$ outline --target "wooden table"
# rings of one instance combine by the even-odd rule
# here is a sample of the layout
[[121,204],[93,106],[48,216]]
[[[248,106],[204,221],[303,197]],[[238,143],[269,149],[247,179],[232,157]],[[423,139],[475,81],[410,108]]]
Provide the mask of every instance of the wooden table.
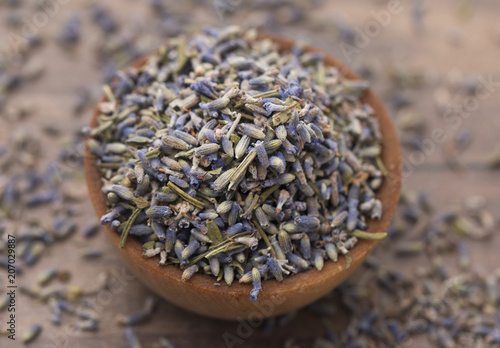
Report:
[[[443,144],[437,144],[430,154],[404,178],[404,189],[426,189],[437,207],[474,195],[486,196],[493,212],[500,208],[500,195],[497,172],[486,170],[484,166],[494,147],[499,145],[500,119],[500,85],[496,83],[489,97],[480,101],[477,109],[464,119],[461,128],[453,131],[437,110],[433,101],[435,89],[454,77],[479,75],[500,83],[498,36],[500,3],[489,0],[470,1],[471,13],[467,16],[466,7],[459,11],[454,0],[425,3],[425,32],[416,34],[412,25],[410,2],[401,1],[401,12],[391,15],[387,25],[374,35],[348,65],[355,66],[364,63],[374,67],[373,88],[388,104],[390,111],[395,114],[388,101],[395,90],[386,73],[388,69],[399,64],[422,72],[426,81],[422,87],[407,90],[417,113],[428,122],[429,133],[438,127],[444,129],[450,137],[461,129],[472,131],[475,140],[460,160],[467,169],[460,173],[451,172],[443,161]],[[25,127],[43,142],[45,150],[40,161],[45,164],[57,159],[58,150],[72,138],[66,135],[59,138],[47,136],[42,130],[43,126],[54,125],[68,135],[86,123],[90,115],[88,110],[80,119],[70,116],[76,90],[84,85],[98,85],[101,77],[93,51],[101,33],[91,23],[86,0],[72,0],[61,6],[55,15],[38,31],[48,42],[32,57],[42,60],[47,68],[42,78],[26,85],[9,99],[8,107],[30,102],[36,110],[30,118],[17,122],[0,118],[0,134],[2,141],[20,127]],[[307,310],[300,311],[287,326],[276,328],[271,335],[264,335],[261,328],[251,328],[247,333],[240,323],[226,322],[200,317],[182,310],[169,303],[161,301],[150,323],[137,327],[136,331],[146,347],[161,336],[167,337],[178,347],[280,347],[288,337],[295,336],[299,347],[310,347],[315,337],[324,335],[325,330],[319,319]],[[18,328],[20,333],[33,322],[44,323],[44,331],[33,347],[53,347],[54,338],[66,338],[64,347],[125,347],[124,330],[115,323],[114,316],[119,313],[130,313],[140,308],[149,291],[135,280],[124,281],[121,288],[114,278],[116,294],[100,294],[96,298],[101,319],[100,332],[65,335],[66,328],[53,326],[48,321],[50,314],[47,307],[22,296],[18,298]],[[320,1],[308,7],[306,21],[296,25],[278,26],[279,32],[305,41],[328,51],[346,62],[332,18],[342,19],[363,30],[373,19],[371,12],[387,9],[386,1]],[[101,234],[91,242],[104,250],[104,257],[83,263],[76,250],[89,243],[80,234],[56,248],[22,276],[21,282],[33,285],[37,272],[55,264],[72,271],[71,283],[89,287],[99,272],[128,272]],[[147,6],[138,1],[110,1],[105,3],[122,23],[141,22],[150,33],[156,20]],[[82,14],[82,43],[71,53],[65,52],[54,42],[63,23],[73,13]],[[500,239],[497,235],[491,243],[472,243],[472,262],[487,272],[499,267],[498,254]],[[188,12],[193,26],[220,23],[212,4],[194,6],[192,10],[170,1],[173,11]],[[223,23],[237,23],[245,26],[263,22],[265,15],[262,10],[250,12],[237,8],[234,16],[224,16]],[[82,226],[96,218],[89,201],[83,201],[78,219]],[[417,260],[398,260],[397,267],[409,275]],[[391,254],[378,252],[377,256],[383,264],[389,265],[395,261]],[[224,339],[228,334],[242,338],[237,344],[227,346]],[[1,347],[23,346],[18,340],[15,344],[0,336]],[[20,10],[28,16],[36,10],[30,2]],[[0,17],[3,21],[13,10],[1,5]],[[423,347],[428,345],[424,339],[413,343],[410,347]],[[5,42],[8,29],[3,25],[1,40]],[[29,214],[44,215],[47,211],[41,210]],[[405,150],[405,160],[409,160],[410,152]],[[2,326],[6,313],[0,313]],[[73,174],[81,169],[68,168]],[[83,178],[78,189],[84,189]],[[342,325],[343,318],[339,315],[338,322]]]

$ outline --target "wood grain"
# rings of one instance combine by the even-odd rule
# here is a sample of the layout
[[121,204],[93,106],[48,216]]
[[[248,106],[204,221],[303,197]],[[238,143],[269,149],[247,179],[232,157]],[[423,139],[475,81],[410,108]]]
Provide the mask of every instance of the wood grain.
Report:
[[[387,7],[384,1],[331,1],[310,8],[307,21],[273,29],[278,33],[313,45],[337,57],[352,68],[366,63],[373,68],[372,87],[388,107],[392,117],[396,119],[396,112],[391,106],[391,97],[397,91],[385,73],[395,63],[418,69],[442,81],[455,74],[490,76],[499,81],[498,57],[500,50],[493,39],[498,28],[497,15],[500,11],[500,3],[487,0],[472,1],[472,16],[467,21],[456,16],[456,0],[425,1],[427,31],[419,36],[414,33],[411,26],[409,2],[403,2],[404,11],[393,17],[390,24],[351,61],[343,57],[338,33],[331,23],[334,17],[343,19],[360,28],[370,19],[370,10],[379,11]],[[37,50],[37,55],[46,65],[46,73],[40,80],[28,83],[11,97],[8,106],[29,102],[37,109],[33,116],[17,123],[4,119],[5,111],[0,112],[0,138],[7,139],[21,127],[27,128],[34,137],[41,137],[45,150],[41,156],[43,170],[49,162],[57,160],[58,150],[68,144],[70,137],[64,136],[60,139],[41,135],[43,126],[56,124],[63,134],[71,134],[88,123],[91,111],[77,119],[70,115],[77,88],[90,84],[98,85],[102,74],[96,64],[95,45],[101,34],[90,19],[87,0],[73,0],[67,2],[40,32],[49,43]],[[316,337],[326,337],[326,328],[320,317],[308,309],[299,310],[286,326],[278,323],[270,335],[265,333],[258,318],[245,326],[246,318],[236,322],[210,319],[185,311],[166,301],[161,301],[151,321],[135,328],[145,348],[162,336],[167,337],[179,348],[190,347],[283,347],[286,340],[294,336],[297,347],[311,347]],[[486,171],[483,167],[492,149],[499,144],[500,120],[498,116],[500,93],[497,88],[461,126],[474,134],[474,142],[461,159],[465,166],[481,164],[479,169],[467,170],[459,174],[450,172],[444,164],[442,154],[443,144],[438,144],[434,152],[410,174],[404,177],[404,189],[426,189],[436,207],[458,202],[471,195],[481,195],[486,198],[492,211],[500,212],[500,198],[498,186],[498,172]],[[19,333],[37,321],[43,323],[44,331],[32,347],[55,347],[54,338],[66,338],[62,347],[81,348],[127,347],[122,328],[113,319],[118,314],[129,314],[139,309],[150,292],[137,278],[128,282],[108,299],[100,295],[100,330],[95,333],[83,333],[67,336],[65,326],[57,327],[49,323],[50,311],[46,306],[21,295],[17,304]],[[28,286],[35,284],[38,272],[55,265],[72,273],[71,283],[89,289],[99,272],[130,272],[107,241],[105,233],[101,233],[90,243],[103,251],[104,257],[89,262],[80,260],[78,250],[89,243],[79,233],[66,243],[61,244],[32,268],[26,268],[20,283]],[[438,128],[449,129],[433,102],[435,85],[429,82],[422,87],[407,91],[417,112],[427,123],[429,132]],[[122,23],[158,21],[142,1],[107,1],[106,5]],[[68,54],[53,42],[66,19],[77,12],[82,16],[83,40],[72,54]],[[471,261],[483,272],[487,273],[499,267],[498,254],[500,240],[498,233],[489,243],[471,242]],[[428,261],[424,258],[396,259],[388,244],[382,243],[372,253],[381,264],[412,276],[416,267]],[[192,7],[186,14],[200,26],[221,23],[209,4]],[[224,24],[236,23],[246,26],[266,19],[265,13],[248,11],[224,18]],[[84,226],[97,219],[90,200],[79,206],[78,226]],[[336,330],[343,330],[351,318],[343,313],[340,305],[332,324]],[[457,30],[464,36],[462,45],[450,46],[445,39],[450,30]],[[424,337],[418,337],[404,347],[410,348],[432,347]],[[446,256],[444,260],[451,273],[456,273],[456,258]],[[23,347],[19,342],[13,343],[0,336],[0,347]],[[47,209],[27,212],[25,216],[52,214]],[[8,28],[2,21],[0,28],[2,34],[12,31],[19,34],[19,29]],[[13,10],[2,4],[0,14],[2,20]],[[232,336],[238,339],[234,345],[226,345],[226,338]],[[29,5],[20,12],[27,15],[35,11]],[[0,329],[4,327],[5,312],[0,312]],[[0,35],[0,43],[7,44],[7,35]],[[363,269],[358,269],[352,277],[363,276]],[[409,151],[405,151],[402,158],[408,162]],[[2,280],[5,273],[0,269]],[[86,186],[82,179],[81,188]]]

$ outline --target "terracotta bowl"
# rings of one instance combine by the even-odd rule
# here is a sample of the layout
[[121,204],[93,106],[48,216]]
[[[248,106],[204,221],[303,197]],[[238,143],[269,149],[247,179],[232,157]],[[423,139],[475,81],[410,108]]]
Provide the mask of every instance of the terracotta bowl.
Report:
[[[322,272],[312,269],[299,274],[287,277],[281,282],[269,280],[263,282],[262,290],[256,303],[251,302],[249,295],[252,285],[235,283],[229,287],[222,281],[220,286],[216,286],[214,277],[196,273],[187,283],[181,280],[182,271],[177,266],[171,265],[159,267],[157,258],[146,259],[141,256],[142,250],[141,244],[133,238],[129,238],[124,249],[119,249],[119,236],[105,225],[105,232],[118,254],[127,264],[135,275],[149,288],[160,296],[178,306],[202,315],[229,320],[276,316],[303,307],[324,296],[349,277],[377,245],[376,241],[361,240],[351,251],[352,265],[347,271],[345,257],[340,257],[338,262],[326,261]],[[368,221],[369,231],[374,232],[386,231],[395,211],[399,196],[401,181],[401,160],[400,149],[396,133],[392,123],[380,100],[369,90],[363,98],[375,111],[380,124],[383,140],[382,160],[388,171],[382,186],[375,195],[383,202],[384,212],[381,220]],[[99,217],[106,213],[107,208],[100,174],[96,166],[95,159],[86,145],[85,152],[84,167],[90,196],[96,212]],[[356,74],[329,55],[313,47],[306,47],[306,51],[323,53],[325,57],[325,64],[339,68],[349,79],[361,79]],[[293,40],[264,33],[259,33],[260,38],[268,38],[279,44],[281,51],[290,51],[294,44]],[[139,67],[146,61],[147,55],[131,64],[132,67]],[[90,122],[91,127],[96,127],[98,113],[97,108]]]

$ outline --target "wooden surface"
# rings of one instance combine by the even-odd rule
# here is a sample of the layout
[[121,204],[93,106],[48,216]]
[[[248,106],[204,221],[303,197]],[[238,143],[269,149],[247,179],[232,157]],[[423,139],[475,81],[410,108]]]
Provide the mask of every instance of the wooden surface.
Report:
[[[500,81],[499,48],[495,43],[500,27],[497,21],[500,3],[489,0],[470,1],[473,11],[468,19],[457,14],[457,1],[445,0],[437,2],[426,1],[426,31],[418,36],[411,26],[409,2],[402,1],[404,11],[393,16],[389,24],[350,63],[343,59],[341,47],[332,25],[320,26],[335,16],[343,17],[355,26],[363,27],[371,18],[370,11],[386,8],[385,1],[325,1],[322,6],[311,6],[306,23],[281,29],[279,33],[303,40],[327,51],[352,67],[364,62],[374,66],[373,90],[388,102],[395,89],[385,73],[390,67],[399,64],[422,71],[428,77],[424,86],[407,91],[419,115],[428,122],[429,130],[443,128],[450,137],[458,131],[451,129],[433,103],[435,88],[434,80],[446,80],[454,76],[492,76],[494,81]],[[35,55],[47,65],[44,77],[24,87],[13,95],[8,105],[30,102],[36,109],[35,115],[21,122],[12,122],[0,117],[0,135],[2,139],[22,126],[43,140],[45,148],[55,150],[43,152],[42,160],[46,163],[57,159],[57,149],[65,146],[71,137],[54,138],[44,135],[41,129],[47,125],[54,125],[68,133],[87,123],[90,112],[77,119],[70,115],[76,89],[100,81],[101,75],[97,68],[93,50],[100,34],[90,23],[86,1],[73,0],[64,5],[39,33],[50,40]],[[100,306],[101,328],[97,333],[64,334],[65,328],[52,326],[48,323],[49,309],[25,297],[18,297],[18,332],[36,322],[46,323],[44,331],[34,347],[52,347],[53,337],[66,337],[65,347],[126,347],[123,331],[113,320],[117,313],[130,313],[140,308],[149,292],[135,279],[123,277],[128,272],[103,236],[99,235],[92,243],[106,252],[101,259],[83,262],[76,251],[88,242],[78,235],[54,250],[31,269],[27,270],[21,281],[33,285],[36,272],[55,264],[73,272],[72,283],[89,288],[98,273],[105,271],[122,273],[120,283],[114,276],[115,293],[108,297],[101,294]],[[461,128],[472,132],[475,140],[460,160],[468,169],[460,173],[450,172],[443,160],[443,144],[437,144],[433,152],[404,179],[404,188],[425,188],[436,206],[457,202],[471,195],[481,195],[487,198],[492,211],[497,212],[500,208],[498,173],[482,168],[494,148],[499,145],[500,119],[500,86],[496,86],[490,97],[480,103],[476,111],[464,120]],[[162,301],[150,322],[137,327],[136,331],[146,347],[161,336],[167,337],[178,347],[226,347],[224,339],[229,334],[242,337],[236,347],[282,347],[287,337],[294,336],[301,347],[309,347],[316,337],[325,335],[325,330],[319,318],[307,310],[300,311],[288,325],[276,328],[271,335],[265,335],[259,327],[245,330],[242,323],[227,322],[199,317]],[[64,52],[54,42],[63,21],[76,12],[81,13],[83,24],[83,40],[73,53]],[[471,258],[484,272],[499,268],[498,253],[500,239],[497,234],[491,243],[472,243]],[[150,9],[138,1],[108,1],[107,5],[122,22],[139,18],[144,23],[150,18]],[[410,273],[419,259],[394,260],[392,254],[378,248],[375,254],[383,263]],[[219,22],[212,7],[197,6],[190,12],[198,24]],[[263,18],[259,11],[224,18],[225,23],[252,24]],[[81,214],[78,219],[83,226],[96,217],[89,201],[81,205]],[[20,347],[20,343],[13,343],[0,336],[0,347]],[[423,338],[404,347],[429,347]],[[461,35],[461,45],[450,45],[449,37]],[[4,19],[11,10],[0,6],[0,18]],[[346,323],[340,315],[336,322],[340,326]],[[46,211],[40,210],[29,214],[42,216]],[[2,323],[5,314],[0,312]],[[408,159],[408,151],[402,157]],[[81,187],[85,189],[82,177]]]

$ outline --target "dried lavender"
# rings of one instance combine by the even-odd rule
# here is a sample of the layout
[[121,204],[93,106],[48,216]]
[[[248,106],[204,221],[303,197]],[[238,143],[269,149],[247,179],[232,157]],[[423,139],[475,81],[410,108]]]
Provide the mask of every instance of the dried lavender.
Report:
[[[383,266],[377,258],[377,252],[368,258],[361,273],[348,280],[326,297],[311,305],[309,309],[322,316],[327,332],[326,337],[316,339],[315,346],[322,347],[346,346],[353,347],[390,347],[403,346],[416,339],[423,337],[434,347],[500,347],[500,318],[498,314],[498,306],[500,302],[500,269],[487,273],[475,265],[471,265],[467,247],[470,240],[490,241],[498,227],[483,198],[475,196],[467,198],[461,205],[444,207],[436,211],[430,206],[427,196],[424,192],[407,191],[403,193],[390,230],[390,246],[381,250],[393,252],[396,257],[413,258],[420,256],[418,266],[413,268],[415,278],[398,270],[394,267]],[[342,317],[347,321],[347,327],[341,331],[333,330],[333,322],[339,315],[338,311],[344,311]],[[449,262],[446,267],[442,260],[444,256],[455,258],[461,270],[452,272]]]
[[[144,257],[160,256],[162,264],[179,264],[184,271],[183,281],[200,272],[213,275],[229,284],[256,269],[254,282],[306,270],[312,267],[321,268],[316,249],[337,249],[349,259],[348,250],[355,246],[357,238],[382,239],[386,233],[366,234],[368,217],[380,218],[383,209],[372,193],[381,185],[383,169],[380,165],[381,139],[374,111],[359,100],[368,86],[365,82],[347,80],[336,68],[324,66],[322,55],[305,52],[298,46],[289,54],[280,54],[271,40],[258,40],[254,31],[243,32],[238,26],[221,29],[210,29],[188,41],[181,37],[173,39],[152,54],[142,66],[118,73],[116,79],[103,89],[107,100],[99,104],[98,126],[89,131],[89,146],[103,177],[103,189],[110,207],[102,222],[116,227],[123,247],[129,234],[144,242]],[[255,301],[260,290],[260,281],[250,297]],[[372,202],[370,207],[360,210],[358,205]],[[233,259],[237,255],[247,255],[239,261]],[[336,261],[328,251],[324,256]],[[266,265],[273,263],[273,271]]]
[[139,324],[149,319],[153,312],[156,304],[156,299],[153,297],[148,297],[145,302],[142,308],[138,311],[132,314],[127,316],[123,315],[118,315],[116,318],[117,323],[121,325],[125,325],[130,326]]
[[22,336],[22,342],[26,344],[31,342],[35,340],[41,332],[42,330],[42,326],[39,324],[34,324],[25,331]]
[[[2,268],[13,267],[8,261],[7,239],[9,234],[16,237],[16,260],[15,267],[19,301],[25,301],[28,296],[34,301],[45,304],[43,310],[47,311],[46,316],[53,325],[71,324],[78,331],[96,331],[99,327],[99,318],[96,312],[99,308],[92,301],[98,291],[104,290],[108,286],[105,274],[98,275],[95,287],[85,289],[73,284],[67,284],[70,274],[58,266],[46,268],[34,276],[28,277],[31,281],[22,277],[23,270],[34,265],[48,254],[60,253],[56,249],[63,242],[75,235],[78,230],[75,216],[81,213],[81,204],[86,196],[85,191],[80,192],[81,186],[76,178],[81,167],[81,148],[83,138],[79,136],[75,137],[73,146],[65,148],[68,153],[61,153],[61,161],[50,163],[44,171],[39,169],[43,164],[39,160],[42,147],[39,137],[23,127],[19,127],[8,139],[4,139],[10,146],[0,145],[0,264]],[[43,328],[39,323],[23,330],[19,338],[26,343],[34,342],[40,335]],[[11,298],[0,296],[0,311],[6,310]],[[89,236],[99,231],[100,226],[90,226],[85,233]],[[37,215],[38,209],[45,209],[50,213],[44,216]],[[85,257],[97,256],[91,249],[87,249]],[[7,331],[1,331],[2,336]]]
[[[384,334],[393,335],[392,332],[397,332],[398,328],[404,332],[406,330],[405,317],[397,318],[396,324],[394,321],[394,308],[405,308],[404,306],[398,307],[393,304],[404,303],[405,297],[409,295],[402,290],[396,290],[395,293],[403,293],[403,295],[399,296],[389,304],[385,304],[381,307],[382,311],[376,312],[381,303],[385,303],[386,291],[381,296],[374,296],[380,293],[381,282],[377,282],[379,277],[374,273],[383,273],[384,268],[382,266],[372,267],[370,262],[367,269],[363,269],[362,274],[366,274],[366,279],[375,276],[376,279],[372,282],[362,283],[367,285],[363,287],[358,283],[355,287],[348,284],[355,284],[359,278],[355,278],[348,280],[346,286],[334,292],[331,298],[339,298],[344,299],[348,306],[355,304],[359,308],[374,308],[361,314],[370,318],[366,320],[357,322],[356,319],[361,317],[359,310],[350,311],[350,314],[342,315],[336,314],[333,318],[336,322],[353,321],[344,337],[342,332],[335,334],[330,332],[328,337],[317,340],[316,347],[326,347],[339,346],[354,347],[363,346],[382,347],[386,345],[382,342]],[[156,44],[153,38],[148,32],[152,27],[155,33],[154,36],[174,36],[186,29],[192,26],[191,22],[197,22],[199,18],[196,16],[181,14],[186,6],[190,12],[192,8],[189,2],[176,3],[176,6],[166,6],[162,3],[163,9],[160,13],[155,7],[154,12],[155,16],[161,16],[158,22],[147,20],[144,27],[142,23],[139,25],[133,21],[127,20],[126,25],[117,25],[118,29],[113,32],[102,36],[96,43],[101,63],[100,65],[105,79],[109,82],[114,75],[114,70],[118,67],[124,66],[133,59],[150,50],[149,49],[157,46],[159,40],[163,40],[163,38],[157,38]],[[36,170],[36,175],[31,173],[33,171],[33,163],[36,162],[37,155],[32,156],[26,151],[22,151],[19,154],[16,149],[8,148],[11,155],[3,158],[3,146],[0,150],[0,161],[2,164],[0,188],[2,196],[5,188],[6,195],[6,199],[0,210],[0,234],[10,232],[10,223],[12,220],[16,221],[17,211],[30,212],[23,208],[23,198],[27,192],[24,191],[24,183],[27,182],[31,183],[38,182],[39,188],[42,189],[46,188],[44,181],[40,181],[35,177],[43,177],[45,172]],[[331,32],[326,35],[318,31],[325,31],[329,28],[325,25],[332,21],[332,16],[320,16],[325,18],[325,20],[320,19],[315,13],[320,12],[326,12],[324,6],[320,6],[320,1],[313,1],[303,5],[304,1],[294,1],[293,4],[300,7],[301,14],[309,15],[315,20],[304,22],[303,20],[298,28],[295,16],[287,16],[285,11],[278,11],[274,10],[280,6],[284,8],[292,4],[291,2],[282,0],[276,0],[272,1],[262,1],[242,2],[239,7],[235,9],[234,14],[240,13],[247,19],[246,24],[253,23],[269,30],[282,32],[283,28],[275,23],[282,23],[288,19],[292,18],[294,30],[305,32],[309,31],[311,34],[317,35],[317,40],[326,40],[325,43],[332,39]],[[24,106],[22,101],[9,100],[11,95],[18,92],[24,86],[20,73],[16,69],[1,69],[0,70],[0,106],[5,106],[5,125],[8,131],[12,130],[13,125],[10,121],[26,121],[31,112]],[[388,250],[395,253],[399,257],[406,257],[399,262],[407,260],[412,263],[417,261],[413,256],[421,255],[428,256],[425,253],[428,248],[429,243],[422,240],[416,236],[407,240],[404,233],[399,232],[404,239],[400,240],[398,239],[385,246],[377,251]],[[412,121],[423,120],[424,116],[433,114],[426,108],[424,113],[425,103],[421,103],[420,94],[416,95],[411,89],[402,89],[398,85],[390,94],[391,100],[397,109],[410,106],[417,110],[406,109],[401,111],[416,111],[419,113]],[[472,337],[475,342],[472,343],[465,341],[458,343],[458,346],[475,347],[473,346],[483,347],[498,346],[498,330],[489,326],[486,329],[479,324],[473,329],[464,324],[464,333],[458,336],[467,336],[471,337],[471,331],[475,332]],[[457,261],[464,272],[469,267],[473,268],[481,265],[474,265],[474,258],[469,257],[466,238],[460,238],[458,241],[458,236],[453,237],[454,233],[447,234],[453,240],[445,242],[449,246],[442,249],[452,251],[456,242]],[[440,341],[430,342],[426,345],[424,342],[421,346],[438,346],[451,345],[448,334],[444,333],[442,328],[437,329],[433,327],[421,330],[426,327],[419,319],[408,326],[410,332],[424,332],[423,337],[440,337]],[[44,27],[32,38],[28,39],[28,44],[19,46],[22,56],[27,56],[35,52],[40,56],[45,55],[46,51],[34,51],[35,47],[52,39],[47,34],[51,34]],[[402,145],[407,144],[414,149],[423,150],[425,143],[424,141],[426,136],[431,136],[424,133],[418,124],[414,130],[408,128],[405,134],[401,134]],[[33,224],[29,221],[22,222],[32,227],[41,224],[47,231],[41,234],[41,237],[30,237],[29,241],[39,239],[43,241],[50,241],[52,233],[52,223],[51,218],[48,213],[48,220]],[[25,10],[30,10],[34,11],[41,10],[42,5],[37,7],[33,6],[26,8],[27,3],[19,0],[7,0],[5,1],[0,1],[0,5],[4,10],[8,10],[7,6],[19,5],[24,6],[23,13],[17,15],[18,25],[21,25],[20,19]],[[483,315],[488,311],[481,312],[480,310],[484,308],[492,308],[488,306],[476,305],[482,303],[475,300],[473,304],[478,310],[470,314],[475,317],[470,322],[470,326],[479,321],[492,322],[490,318],[484,319]],[[355,44],[354,40],[356,33],[353,26],[349,28],[339,26],[340,36],[344,38],[342,40],[351,44]],[[91,97],[83,95],[75,107],[75,110],[85,110],[85,108],[93,104],[94,94]],[[481,284],[475,288],[487,287],[491,288],[490,282],[483,281],[485,277],[481,276],[476,278],[472,277],[465,288],[473,289],[474,287],[470,285],[474,283]],[[324,260],[319,249],[315,249],[313,241],[312,246],[312,255],[315,267],[320,269]],[[284,173],[279,170],[284,160],[275,156],[269,156],[270,166],[281,174]],[[61,113],[54,113],[50,119],[56,123],[72,111],[66,110],[62,104],[58,109]],[[496,151],[492,156],[489,165],[493,168],[500,169],[500,152]],[[19,259],[17,270],[20,273],[23,267],[25,275],[22,281],[26,280],[26,273],[32,272],[28,264]],[[403,227],[413,229],[413,223],[409,221],[399,221],[393,226],[400,225],[397,229],[404,232]],[[363,63],[369,64],[374,59],[384,58],[384,54],[377,58],[369,54],[362,54]],[[29,119],[30,127],[44,127],[38,123],[42,118],[40,117],[32,117]],[[43,151],[44,156],[53,157],[54,147],[49,147],[39,146]],[[50,250],[54,251],[53,246],[58,244],[50,242],[46,242],[44,252],[39,256],[42,257]],[[13,174],[11,168],[20,163],[26,164],[26,167],[20,168],[20,175]],[[256,7],[256,3],[261,10],[265,5],[265,10],[272,9],[269,11],[262,11],[257,14],[251,13],[250,7]],[[217,276],[217,264],[218,260],[215,258],[210,258],[214,266],[212,273]],[[294,314],[290,314],[285,317],[276,320],[284,323],[292,319]],[[82,29],[87,32],[88,27],[85,21],[86,15],[82,13]],[[26,252],[29,250],[28,245],[31,243],[26,240],[19,249]],[[372,74],[378,74],[377,81],[385,80],[381,75],[382,71],[374,69]],[[301,340],[294,340],[290,338],[288,347],[297,346]],[[438,321],[444,326],[448,325],[452,321],[446,317]],[[371,325],[372,338],[365,337],[367,325]],[[297,204],[298,211],[307,211],[307,207],[304,208],[305,202]],[[319,304],[324,312],[328,311],[331,307],[326,305],[324,301]],[[427,297],[440,296],[440,293],[432,292],[420,296]],[[438,105],[438,113],[442,116],[446,114],[442,108],[443,102]],[[60,203],[55,202],[42,204],[44,206],[57,207]],[[65,15],[59,14],[52,21],[65,20]],[[427,83],[425,85],[425,93],[432,90],[433,86]],[[440,277],[431,283],[438,285],[438,290],[442,282]],[[58,278],[67,277],[67,273],[63,271],[59,271]],[[18,203],[13,209],[9,204],[13,198]],[[443,265],[436,261],[436,266],[439,266],[439,273],[443,273]],[[63,313],[64,319],[61,324],[63,324],[72,319]],[[167,347],[168,343],[160,342],[154,347]],[[174,239],[176,232],[167,229],[167,240],[174,232]],[[16,63],[24,64],[27,60],[14,58]],[[414,23],[418,18],[419,13],[413,9]],[[470,2],[462,1],[457,5],[461,6],[465,5],[470,7]],[[8,28],[16,33],[20,33],[20,27]],[[432,130],[434,127],[432,123],[424,125],[428,130]],[[0,295],[0,312],[5,300]],[[116,229],[118,220],[113,220],[112,228]],[[209,8],[209,12],[213,10],[212,2],[207,2]],[[0,243],[0,255],[4,251],[3,247],[5,243]],[[0,59],[0,65],[4,66],[4,54]],[[54,328],[47,328],[44,323],[44,329],[50,333]],[[444,103],[444,107],[452,105],[451,100]],[[82,36],[80,42],[85,45],[86,37]],[[284,207],[277,207],[277,213],[278,215]],[[205,235],[200,232],[195,234],[200,238]],[[0,336],[6,335],[3,328],[0,331]],[[390,339],[391,344],[388,346],[399,346]],[[153,0],[150,4],[156,4],[162,1]],[[63,157],[71,156],[70,151],[64,151],[67,153]],[[138,27],[137,34],[130,33],[135,30],[137,24]],[[362,291],[366,288],[370,289],[370,294]],[[131,25],[134,26],[134,30],[126,31]],[[66,55],[61,59],[72,58],[73,56]],[[420,280],[420,277],[418,282],[412,281],[418,288]],[[377,320],[372,319],[376,314],[381,319]],[[370,207],[370,201],[359,204],[368,203],[364,206]],[[475,296],[469,296],[469,291],[465,296],[475,299]],[[430,303],[428,308],[432,308],[436,304]],[[74,274],[77,281],[81,275]],[[0,256],[0,265],[3,266],[3,260]],[[37,89],[35,88],[31,91],[36,95]],[[272,258],[268,258],[268,265],[272,262]],[[78,59],[75,63],[80,64],[82,59]],[[35,107],[35,111],[38,106],[30,104],[31,108]],[[201,6],[201,2],[196,2],[196,6]],[[22,297],[21,301],[27,301],[26,297]],[[404,83],[404,85],[412,85],[411,80],[410,83]],[[62,135],[68,130],[62,129]],[[81,182],[75,181],[77,187]],[[431,11],[432,7],[426,8],[426,10]],[[114,13],[111,12],[110,16],[114,18]],[[230,232],[238,230],[238,226]],[[156,23],[160,24],[160,28],[157,28]],[[25,181],[25,177],[30,177],[30,179]],[[5,215],[8,214],[8,218],[4,220]],[[70,213],[67,217],[73,219]],[[420,216],[416,220],[418,221],[422,220]],[[448,272],[453,272],[452,266]],[[450,313],[444,312],[444,317]],[[361,333],[358,333],[358,323]],[[389,274],[398,275],[390,271]],[[220,143],[223,147],[223,138]],[[54,280],[48,284],[52,284],[56,281]],[[474,9],[479,10],[479,5]],[[32,18],[30,13],[27,18]],[[263,211],[268,211],[264,206]],[[282,19],[279,17],[285,13]],[[498,35],[491,37],[496,39]],[[455,159],[461,159],[459,155]],[[416,173],[419,176],[424,173]],[[391,229],[388,233],[394,233]],[[40,301],[36,299],[36,305]],[[470,300],[464,299],[464,303]],[[456,334],[451,338],[457,338]],[[403,347],[406,344],[398,344]],[[311,30],[317,31],[312,34]],[[430,72],[424,71],[426,75]],[[416,215],[408,213],[409,216]],[[439,242],[443,239],[441,235]],[[22,327],[20,333],[24,332]],[[400,76],[404,71],[399,72]],[[279,192],[286,192],[284,189]],[[326,24],[321,24],[322,20]],[[439,34],[437,37],[443,38]],[[60,38],[54,36],[53,39]],[[398,44],[393,42],[393,46]],[[376,42],[376,47],[380,44]],[[481,138],[476,135],[476,139]],[[465,161],[465,166],[469,167]],[[286,198],[282,204],[286,203]],[[489,243],[489,238],[485,240]],[[395,268],[400,268],[398,264]],[[222,269],[223,265],[218,265]],[[35,276],[34,280],[39,280]],[[385,279],[385,277],[380,277],[380,279]],[[407,282],[402,282],[403,286]],[[474,290],[470,292],[474,295]],[[412,295],[410,299],[415,299]],[[49,301],[49,306],[53,301]],[[41,311],[45,307],[40,307]],[[288,331],[285,335],[290,335]],[[401,337],[401,332],[397,336]],[[41,86],[46,85],[42,82]],[[227,148],[229,152],[230,153],[231,149]],[[252,207],[249,203],[248,208]],[[427,281],[426,287],[429,288]],[[233,20],[239,20],[238,17]],[[32,98],[26,98],[31,101]],[[276,137],[279,139],[279,133]],[[10,146],[8,141],[6,145]],[[452,89],[450,92],[455,93]],[[371,338],[374,342],[369,341]],[[43,4],[48,2],[40,2]],[[274,5],[277,3],[282,5]],[[80,46],[77,50],[81,50]],[[374,68],[373,64],[370,68]],[[413,127],[410,123],[409,127]],[[37,235],[33,231],[33,235]],[[4,338],[0,337],[0,341]],[[61,27],[63,23],[58,26]],[[6,182],[8,185],[4,186]],[[402,220],[398,218],[395,220]],[[346,344],[347,337],[349,337]]]

